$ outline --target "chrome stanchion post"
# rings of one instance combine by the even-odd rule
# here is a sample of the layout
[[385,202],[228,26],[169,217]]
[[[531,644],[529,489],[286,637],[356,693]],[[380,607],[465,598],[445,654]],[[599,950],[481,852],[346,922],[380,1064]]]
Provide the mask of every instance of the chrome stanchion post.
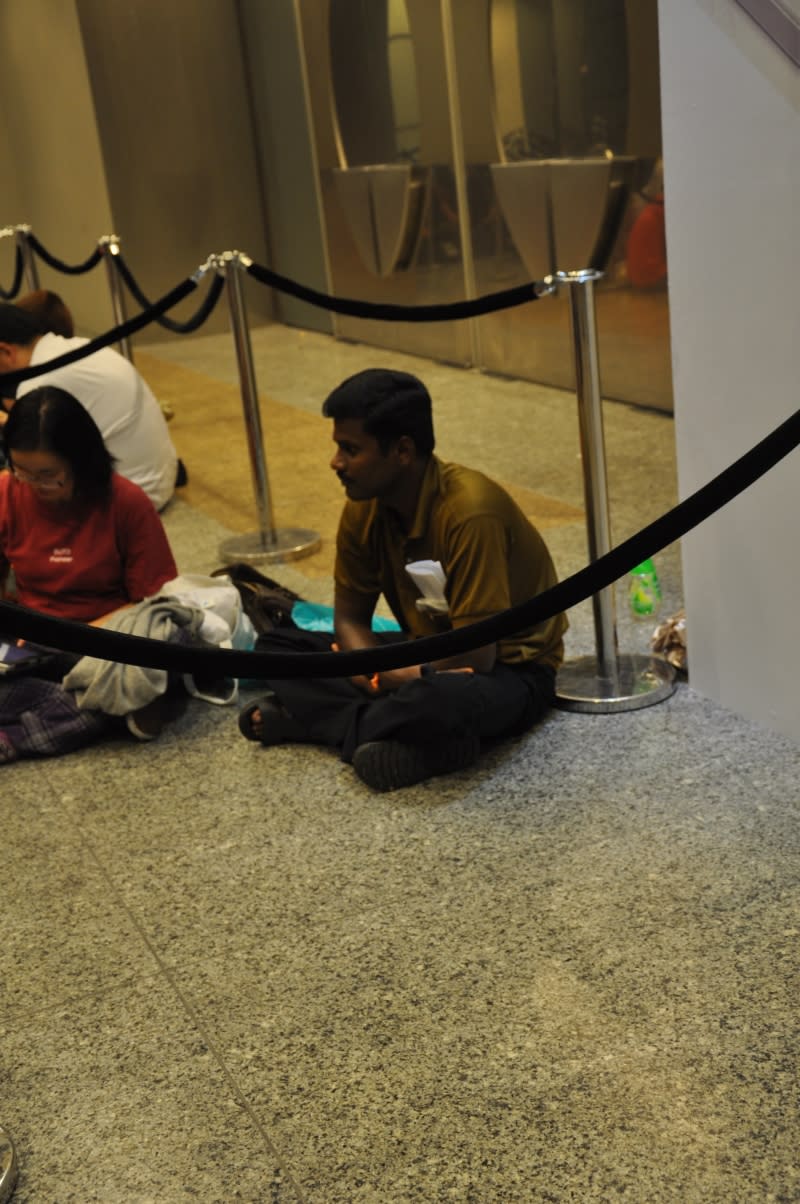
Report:
[[274,525],[270,488],[265,457],[259,403],[240,272],[253,262],[239,251],[231,251],[219,257],[219,269],[225,277],[231,327],[235,345],[245,423],[258,516],[259,528],[257,532],[229,537],[220,544],[220,554],[224,560],[253,562],[291,560],[311,554],[320,548],[321,540],[316,532],[299,528],[276,529]]
[[[100,237],[98,244],[104,260],[111,299],[112,309],[115,327],[121,325],[127,321],[127,313],[122,282],[116,267],[116,258],[120,253],[120,241],[117,235],[113,234]],[[129,337],[125,336],[119,340],[118,345],[121,354],[133,364],[133,358],[132,346]]]
[[28,237],[32,228],[27,224],[20,224],[15,227],[15,233],[18,245],[21,251],[23,260],[23,277],[29,291],[34,291],[40,289],[40,284],[36,262]]
[[[558,675],[556,693],[558,705],[564,709],[579,711],[606,711],[635,709],[661,701],[673,692],[675,676],[673,667],[659,658],[619,653],[616,623],[615,591],[612,585],[594,594],[592,599],[595,633],[596,657],[583,657],[564,665]],[[611,542],[594,292],[594,283],[604,275],[600,271],[585,269],[580,271],[556,272],[556,279],[569,289],[585,497],[588,531],[589,559],[594,562],[611,550]]]
[[[603,276],[599,271],[586,270],[578,272],[557,273],[558,278],[569,286],[570,309],[575,362],[580,439],[583,468],[589,556],[592,563],[611,549],[609,513],[594,293],[594,283]],[[595,627],[598,672],[604,677],[612,678],[616,675],[618,650],[614,585],[594,594],[592,599]]]

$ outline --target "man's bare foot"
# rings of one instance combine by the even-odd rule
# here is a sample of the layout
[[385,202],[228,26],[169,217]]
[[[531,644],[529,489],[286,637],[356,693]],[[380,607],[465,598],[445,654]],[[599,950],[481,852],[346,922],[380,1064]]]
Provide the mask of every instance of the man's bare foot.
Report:
[[274,694],[251,704],[239,714],[239,729],[246,739],[268,745],[273,745],[288,742],[309,742],[309,737],[305,730],[277,700]]

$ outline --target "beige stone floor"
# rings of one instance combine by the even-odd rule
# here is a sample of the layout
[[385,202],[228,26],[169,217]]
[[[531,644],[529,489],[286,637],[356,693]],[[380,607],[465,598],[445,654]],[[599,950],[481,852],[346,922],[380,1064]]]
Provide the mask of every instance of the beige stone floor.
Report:
[[[4,767],[0,803],[0,1121],[15,1136],[21,1172],[14,1204],[519,1204],[729,1204],[800,1200],[797,1001],[800,861],[797,746],[708,702],[683,682],[665,703],[615,716],[553,712],[537,730],[488,750],[474,769],[389,795],[372,794],[328,751],[301,745],[263,749],[239,737],[234,709],[193,701],[154,744],[116,738],[72,756]],[[543,517],[541,498],[553,500],[559,521],[545,530],[562,575],[586,564],[586,539],[574,401],[570,395],[267,326],[252,336],[277,510],[289,522],[325,526],[330,509],[326,443],[318,415],[323,393],[350,372],[380,361],[416,367],[432,387],[442,454],[479,465],[521,491]],[[137,348],[142,367],[175,404],[174,437],[189,466],[191,489],[168,505],[163,517],[181,569],[206,573],[218,563],[219,543],[247,520],[247,457],[231,451],[228,484],[215,471],[241,433],[234,420],[235,360],[227,336],[200,336]],[[663,511],[676,495],[671,418],[610,403],[605,408],[612,526],[618,540]],[[319,601],[330,598],[330,577],[299,560],[273,572]],[[678,548],[657,557],[668,607],[681,600]],[[568,655],[592,648],[591,614],[572,611]],[[649,635],[618,606],[622,642],[646,644]],[[241,495],[236,516],[220,508],[235,487]]]

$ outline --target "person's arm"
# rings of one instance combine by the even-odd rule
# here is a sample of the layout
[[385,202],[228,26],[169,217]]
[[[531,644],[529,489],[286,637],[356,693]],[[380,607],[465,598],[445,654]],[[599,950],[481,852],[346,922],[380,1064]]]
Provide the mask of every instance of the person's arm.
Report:
[[[351,651],[380,646],[379,641],[372,629],[372,619],[380,594],[374,568],[366,564],[364,543],[353,537],[349,524],[341,522],[337,538],[337,553],[334,622],[336,645],[340,651]],[[359,675],[350,679],[354,684],[372,694],[391,690],[419,678],[423,672],[423,664],[416,664],[382,672],[373,676]],[[477,651],[444,659],[424,668],[437,671],[488,672],[494,665],[495,645]],[[356,583],[362,588],[350,588],[349,583]]]
[[100,627],[105,625],[112,617],[128,609],[131,609],[134,604],[130,602],[129,604],[118,607],[111,611],[90,621],[88,625],[96,626]]
[[118,528],[123,560],[123,572],[125,591],[131,604],[157,594],[165,583],[178,575],[177,567],[161,520],[149,498],[137,486],[134,491],[128,488],[128,495],[121,507]]
[[[349,590],[337,583],[335,588],[334,613],[335,650],[345,652],[377,647],[378,641],[372,629],[372,619],[379,594],[363,594]],[[378,693],[378,686],[374,676],[356,675],[349,678],[352,684],[369,694]]]
[[[351,651],[380,646],[371,624],[378,596],[355,594],[337,585],[335,593],[335,618],[334,622],[337,646],[340,651]],[[492,644],[478,650],[430,663],[430,669],[437,671],[489,672],[494,665],[496,645]],[[423,665],[419,663],[397,669],[385,670],[378,675],[378,681],[361,674],[351,679],[355,684],[371,693],[391,690],[420,677],[423,672]]]
[[497,645],[493,642],[473,650],[431,662],[432,668],[437,671],[451,671],[464,670],[482,673],[490,673],[496,662]]
[[[451,625],[454,630],[508,609],[510,603],[503,522],[488,513],[469,517],[452,530],[448,547],[447,582]],[[481,673],[491,672],[497,660],[497,643],[492,642],[469,651],[432,662],[432,668],[437,671],[465,670]]]
[[350,651],[378,646],[378,642],[371,625],[372,619],[379,595],[372,595],[357,593],[337,584],[335,588],[334,607],[334,626],[336,641],[340,651]]

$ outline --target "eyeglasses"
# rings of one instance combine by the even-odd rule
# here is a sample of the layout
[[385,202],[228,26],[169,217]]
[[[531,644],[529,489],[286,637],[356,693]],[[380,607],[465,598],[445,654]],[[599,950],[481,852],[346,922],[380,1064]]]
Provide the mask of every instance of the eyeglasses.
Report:
[[11,464],[11,471],[14,477],[20,481],[45,490],[59,489],[66,484],[66,477],[56,470],[45,470],[35,473],[29,473]]

